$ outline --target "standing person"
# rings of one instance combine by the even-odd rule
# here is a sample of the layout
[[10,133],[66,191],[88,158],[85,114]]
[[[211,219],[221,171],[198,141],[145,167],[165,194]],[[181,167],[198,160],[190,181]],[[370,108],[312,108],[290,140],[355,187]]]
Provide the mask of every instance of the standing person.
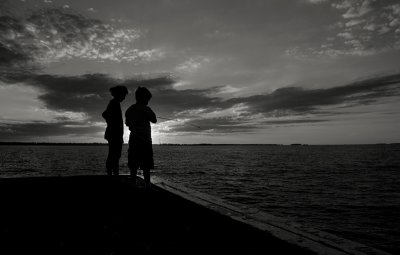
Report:
[[126,125],[129,127],[130,133],[128,155],[128,165],[130,169],[132,178],[136,178],[138,168],[141,168],[143,172],[146,188],[150,188],[150,169],[154,169],[154,165],[152,143],[150,122],[156,123],[157,119],[155,114],[150,107],[147,106],[152,96],[152,95],[148,89],[144,87],[138,87],[135,92],[136,103],[128,108],[125,114],[126,120]]
[[114,175],[117,176],[119,175],[119,160],[121,156],[121,152],[123,143],[123,131],[124,133],[123,118],[120,103],[124,100],[128,92],[127,88],[124,86],[116,86],[109,89],[113,97],[110,101],[106,109],[102,114],[103,118],[107,121],[107,126],[104,137],[108,142],[108,146],[109,150],[107,159],[106,163],[107,175],[110,176]]

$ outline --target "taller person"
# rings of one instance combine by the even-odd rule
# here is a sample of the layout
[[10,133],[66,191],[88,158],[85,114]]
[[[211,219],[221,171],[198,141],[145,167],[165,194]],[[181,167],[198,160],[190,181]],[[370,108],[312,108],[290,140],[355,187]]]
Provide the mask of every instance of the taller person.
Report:
[[152,146],[151,127],[150,122],[155,123],[157,122],[156,115],[148,105],[152,95],[148,89],[144,87],[138,87],[135,92],[136,103],[128,108],[125,114],[126,120],[126,124],[129,128],[130,132],[128,155],[128,166],[129,166],[132,178],[135,180],[137,174],[137,170],[140,168],[143,172],[146,188],[150,188],[150,170],[154,168],[153,151]]

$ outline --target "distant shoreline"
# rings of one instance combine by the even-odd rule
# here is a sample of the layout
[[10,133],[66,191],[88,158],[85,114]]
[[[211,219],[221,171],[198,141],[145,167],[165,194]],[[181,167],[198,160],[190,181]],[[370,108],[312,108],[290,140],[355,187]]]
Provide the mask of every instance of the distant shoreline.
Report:
[[[189,144],[179,144],[168,143],[164,144],[152,144],[158,146],[344,146],[361,145],[359,146],[366,145],[400,145],[400,143],[386,143],[364,144],[301,144],[297,143],[289,144],[213,144],[209,143]],[[106,146],[108,143],[58,143],[38,142],[0,142],[0,146],[3,145],[33,145],[44,146],[42,145],[51,146]]]

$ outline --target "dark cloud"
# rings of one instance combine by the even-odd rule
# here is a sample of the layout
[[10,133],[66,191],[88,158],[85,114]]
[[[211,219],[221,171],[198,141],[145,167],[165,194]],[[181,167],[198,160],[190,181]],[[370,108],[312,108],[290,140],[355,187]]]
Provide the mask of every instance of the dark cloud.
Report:
[[[62,76],[28,73],[15,73],[1,74],[1,80],[9,84],[20,82],[39,88],[41,92],[39,98],[48,109],[60,112],[75,112],[84,113],[88,122],[103,121],[101,113],[107,105],[110,98],[108,90],[111,86],[126,85],[130,91],[134,92],[137,86],[147,86],[153,94],[153,98],[150,104],[158,116],[187,119],[188,121],[178,125],[171,126],[168,132],[250,132],[264,127],[268,125],[284,125],[328,121],[328,119],[321,120],[317,117],[325,118],[328,113],[335,114],[335,110],[329,111],[329,107],[336,108],[345,106],[350,107],[366,104],[371,104],[382,98],[399,95],[400,74],[372,78],[359,81],[347,85],[323,89],[307,89],[296,87],[289,87],[277,89],[272,93],[225,100],[211,95],[216,88],[199,90],[191,89],[176,89],[174,85],[176,81],[169,75],[160,75],[152,77],[137,76],[129,79],[115,79],[109,76],[101,74],[90,74],[79,76]],[[229,116],[218,118],[203,118],[201,114],[227,110],[239,104],[245,107],[236,117]],[[304,119],[309,114],[314,114],[315,119]],[[62,117],[58,121],[64,122],[69,117]],[[132,94],[127,100],[133,100]],[[259,119],[253,119],[256,113]],[[272,118],[277,118],[272,121],[265,121]],[[288,117],[283,120],[277,117]],[[18,126],[18,130],[22,130],[22,127]],[[128,101],[125,105],[133,103]],[[34,123],[33,127],[39,125]],[[27,127],[26,132],[30,132]],[[286,120],[290,118],[295,120]]]
[[394,75],[376,77],[355,82],[347,85],[323,89],[306,89],[298,87],[287,87],[278,89],[269,94],[259,95],[243,98],[235,98],[227,101],[232,104],[243,103],[249,106],[249,111],[253,113],[270,113],[276,111],[287,112],[284,114],[308,113],[306,112],[314,113],[318,111],[321,106],[330,106],[339,105],[345,103],[351,103],[353,107],[355,105],[372,103],[382,97],[395,96],[399,96],[400,74]]
[[9,49],[4,43],[0,42],[0,65],[1,67],[12,66],[17,66],[21,63],[24,64],[29,61],[29,57],[26,55],[20,52]]
[[191,132],[195,133],[200,132],[207,132],[212,134],[229,133],[244,133],[255,132],[259,130],[268,126],[274,126],[296,124],[308,124],[325,122],[330,120],[324,119],[292,119],[263,120],[253,120],[245,118],[238,118],[223,117],[219,118],[199,119],[186,121],[181,123],[175,123],[170,129],[165,131],[163,129],[161,132],[169,133],[180,132]]
[[8,16],[0,16],[0,68],[18,67],[26,65],[26,64],[33,59],[29,56],[29,51],[33,49],[28,45],[23,45],[16,40],[16,34],[21,34],[24,28],[18,19]]
[[[109,88],[118,85],[124,85],[133,93],[138,86],[144,86],[155,92],[155,98],[159,97],[161,91],[170,92],[173,81],[170,77],[166,76],[151,78],[144,78],[140,76],[125,80],[115,79],[103,74],[88,74],[80,76],[68,76],[48,75],[44,74],[8,72],[1,75],[0,80],[6,83],[10,84],[18,82],[23,82],[31,86],[38,88],[41,92],[39,99],[44,102],[46,107],[49,109],[62,112],[68,111],[73,112],[81,112],[85,113],[90,121],[97,121],[102,120],[101,114],[106,107],[110,98]],[[161,107],[164,107],[164,111],[169,109],[164,102],[160,99]],[[170,94],[164,100],[175,100],[174,96]],[[172,101],[169,103],[173,105]]]
[[161,131],[166,133],[177,132],[203,132],[216,133],[239,132],[249,132],[252,130],[257,130],[261,126],[250,123],[243,119],[236,119],[228,117],[219,117],[221,118],[197,119],[191,120],[179,123],[179,122],[175,123],[168,131]]
[[[19,82],[24,82],[29,85],[39,88],[43,93],[38,97],[50,109],[57,111],[63,111],[82,112],[86,113],[90,120],[101,120],[101,111],[104,110],[110,98],[109,88],[118,85],[125,85],[133,94],[138,86],[144,86],[150,89],[153,95],[151,103],[155,110],[162,116],[170,116],[183,111],[188,110],[202,108],[213,108],[213,103],[218,103],[218,98],[208,97],[209,90],[177,90],[173,88],[174,79],[167,75],[156,76],[152,78],[139,76],[124,80],[120,79],[115,79],[103,74],[90,74],[79,76],[63,76],[26,73],[8,72],[0,76],[0,80],[9,84]],[[129,99],[133,98],[132,94]]]
[[[280,88],[269,94],[258,95],[241,98],[235,98],[225,101],[213,99],[209,105],[204,105],[203,108],[211,107],[211,109],[224,109],[229,108],[237,104],[243,104],[247,106],[246,111],[238,117],[232,118],[222,118],[196,119],[174,126],[167,131],[170,132],[191,132],[208,131],[216,133],[241,132],[249,132],[272,125],[309,124],[329,121],[329,119],[324,119],[328,115],[344,114],[342,113],[337,113],[333,110],[322,110],[322,107],[334,107],[349,108],[361,105],[376,103],[380,99],[387,97],[400,96],[400,74],[386,76],[376,77],[355,82],[342,86],[324,89],[306,89],[298,87],[292,87]],[[272,117],[278,118],[272,121],[255,120],[250,118],[255,114],[262,114],[259,116]],[[323,118],[305,119],[301,117],[309,114],[313,114]],[[279,117],[295,117],[292,119],[279,119]]]
[[67,122],[63,121],[63,122],[52,123],[42,122],[23,123],[5,124],[0,124],[0,141],[41,141],[45,140],[48,136],[76,136],[78,137],[83,136],[92,137],[95,133],[104,131],[104,128],[92,125],[89,123],[84,124],[76,122]]
[[[196,115],[189,112],[190,110],[203,109],[206,111],[210,111],[218,109],[220,106],[220,99],[208,95],[209,90],[195,90],[191,89],[187,90],[177,90],[172,87],[166,87],[154,90],[153,94],[154,98],[151,103],[154,107],[160,114],[160,116],[174,116],[179,113],[181,116],[192,117]],[[181,113],[187,111],[184,115]]]

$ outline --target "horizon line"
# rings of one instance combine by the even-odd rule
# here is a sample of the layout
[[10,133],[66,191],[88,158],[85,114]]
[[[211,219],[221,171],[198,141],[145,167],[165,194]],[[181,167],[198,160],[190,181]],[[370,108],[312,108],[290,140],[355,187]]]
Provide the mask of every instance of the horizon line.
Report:
[[[359,143],[337,144],[318,144],[296,143],[285,144],[271,143],[157,143],[152,145],[163,146],[209,146],[230,145],[232,146],[237,145],[254,145],[261,146],[259,145],[268,146],[317,146],[330,145],[334,146],[343,145],[395,145],[400,144],[400,142],[387,143],[381,142],[383,143]],[[0,140],[0,145],[108,145],[108,143],[100,142],[83,142],[79,143],[75,142],[1,142]],[[128,145],[128,143],[124,143],[123,145]]]

